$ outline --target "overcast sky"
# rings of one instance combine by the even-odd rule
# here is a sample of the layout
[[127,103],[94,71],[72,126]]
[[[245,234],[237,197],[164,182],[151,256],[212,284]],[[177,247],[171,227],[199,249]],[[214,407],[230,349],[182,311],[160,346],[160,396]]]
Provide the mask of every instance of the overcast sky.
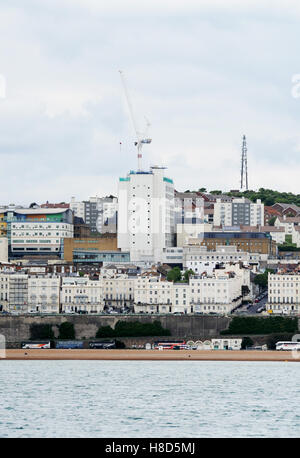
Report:
[[[21,204],[69,201],[72,195],[80,201],[94,195],[117,194],[118,178],[137,166],[134,135],[118,70],[124,71],[137,123],[141,131],[145,125],[145,115],[150,122],[151,145],[145,145],[143,152],[143,165],[146,169],[152,164],[167,165],[166,175],[173,178],[176,190],[207,188],[227,190],[239,188],[242,134],[247,136],[248,151],[249,187],[254,190],[261,187],[300,193],[300,89],[296,84],[300,79],[300,6],[298,1],[172,0],[109,0],[7,0],[0,3],[0,72],[1,76],[0,121],[0,204],[12,203]],[[6,83],[5,98],[3,90],[3,78]]]

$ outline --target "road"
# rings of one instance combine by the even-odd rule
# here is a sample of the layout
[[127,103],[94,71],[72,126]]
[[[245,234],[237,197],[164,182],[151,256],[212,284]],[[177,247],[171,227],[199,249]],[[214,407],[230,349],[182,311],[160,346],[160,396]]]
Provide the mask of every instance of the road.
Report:
[[262,307],[264,307],[264,309],[268,299],[268,296],[266,295],[258,302],[257,303],[253,302],[253,304],[249,305],[246,304],[240,307],[234,312],[232,313],[243,314],[252,314],[261,313],[256,311]]

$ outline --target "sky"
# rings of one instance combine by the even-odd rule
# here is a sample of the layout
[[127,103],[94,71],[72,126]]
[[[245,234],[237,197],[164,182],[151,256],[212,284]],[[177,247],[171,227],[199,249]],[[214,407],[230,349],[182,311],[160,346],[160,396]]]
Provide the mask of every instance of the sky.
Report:
[[92,196],[117,195],[118,178],[137,168],[135,134],[119,72],[123,70],[136,123],[141,133],[149,119],[152,144],[143,146],[143,168],[147,170],[152,165],[167,166],[166,176],[172,178],[177,191],[205,189],[226,191],[239,188],[242,137],[246,134],[248,153],[248,180],[250,189],[268,188],[300,194],[300,47],[300,5],[298,1],[216,0],[125,0],[42,0],[3,0],[0,9],[0,204],[22,204],[70,201],[71,195],[80,201]]

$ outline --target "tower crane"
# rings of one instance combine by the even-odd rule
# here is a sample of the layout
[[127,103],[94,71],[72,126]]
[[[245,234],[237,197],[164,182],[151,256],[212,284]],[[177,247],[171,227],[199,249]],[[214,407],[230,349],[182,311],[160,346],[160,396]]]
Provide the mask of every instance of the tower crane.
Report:
[[129,95],[123,71],[119,70],[120,75],[124,90],[129,110],[131,119],[135,133],[136,137],[134,144],[137,148],[138,167],[138,171],[141,171],[142,153],[142,148],[143,144],[151,144],[152,139],[147,136],[147,134],[150,124],[145,116],[146,124],[146,129],[144,132],[140,132],[137,126],[133,111],[132,106]]

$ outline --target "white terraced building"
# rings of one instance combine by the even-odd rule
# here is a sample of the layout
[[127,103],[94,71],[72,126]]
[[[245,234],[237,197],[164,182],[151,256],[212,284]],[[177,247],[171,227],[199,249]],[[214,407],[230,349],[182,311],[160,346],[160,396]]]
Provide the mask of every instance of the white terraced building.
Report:
[[28,311],[34,312],[47,313],[60,313],[60,277],[56,276],[39,276],[35,275],[33,276],[28,276]]
[[118,274],[114,277],[100,277],[99,280],[102,288],[104,305],[108,308],[113,307],[121,310],[124,306],[128,307],[133,304],[134,298],[134,277],[129,276],[126,274]]
[[172,303],[173,295],[173,283],[165,280],[157,276],[140,276],[135,280],[134,291],[134,308],[137,313],[141,312],[156,313],[169,313],[173,311]]
[[88,276],[84,277],[63,277],[61,287],[61,307],[62,313],[66,313],[84,311],[88,313],[98,313],[102,312],[104,307],[102,283],[98,280],[90,280]]
[[22,313],[34,312],[45,313],[59,313],[60,309],[60,278],[56,276],[41,276],[33,275],[33,276],[22,273],[11,272],[7,273],[2,272],[0,275],[0,304],[3,310],[10,312],[14,311]]
[[191,313],[190,302],[190,288],[188,283],[175,283],[169,282],[157,276],[151,277],[138,277],[135,281],[134,308],[135,312],[154,313]]
[[28,275],[20,273],[0,273],[0,303],[2,310],[9,312],[15,311],[20,313],[28,311]]
[[268,273],[268,303],[266,308],[274,314],[300,314],[300,273]]
[[201,313],[229,313],[242,302],[242,285],[250,283],[250,271],[244,274],[241,269],[241,273],[227,272],[223,269],[217,270],[211,276],[194,276],[190,277],[189,283],[177,283],[169,282],[157,276],[149,277],[138,277],[135,281],[134,304],[134,309],[136,312],[153,313],[192,313],[196,312]]
[[240,277],[232,273],[220,272],[215,271],[216,273],[211,276],[192,277],[190,280],[191,296],[191,307],[193,312],[208,313],[223,313],[228,314],[241,303],[242,297],[242,281]]
[[6,273],[2,273],[1,271],[0,276],[0,306],[1,304],[3,310],[6,310],[7,308],[8,303],[9,299],[9,276],[12,274]]
[[126,274],[118,274],[113,277],[100,276],[99,280],[90,280],[88,276],[82,277],[60,277],[53,275],[29,275],[22,273],[0,272],[0,303],[2,310],[26,313],[30,312],[49,313],[63,313],[84,311],[88,313],[100,313],[105,309],[113,308],[120,309],[133,306],[135,312],[154,313],[191,313],[195,312],[206,313],[228,313],[239,304],[243,285],[250,285],[250,269],[240,269],[239,264],[227,264],[225,269],[217,269],[210,275],[192,276],[188,283],[173,283],[155,274],[146,273],[139,276],[130,276]]

